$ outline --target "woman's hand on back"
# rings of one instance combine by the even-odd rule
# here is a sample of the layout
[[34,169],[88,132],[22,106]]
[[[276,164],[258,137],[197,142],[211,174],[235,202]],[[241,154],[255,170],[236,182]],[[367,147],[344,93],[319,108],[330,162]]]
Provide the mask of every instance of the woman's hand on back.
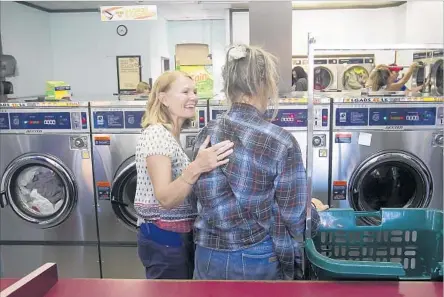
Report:
[[230,161],[227,157],[233,153],[233,149],[234,143],[228,140],[218,143],[208,148],[210,142],[210,138],[208,135],[207,137],[200,147],[197,155],[194,162],[198,167],[200,172],[203,173],[208,172],[222,165],[226,164]]

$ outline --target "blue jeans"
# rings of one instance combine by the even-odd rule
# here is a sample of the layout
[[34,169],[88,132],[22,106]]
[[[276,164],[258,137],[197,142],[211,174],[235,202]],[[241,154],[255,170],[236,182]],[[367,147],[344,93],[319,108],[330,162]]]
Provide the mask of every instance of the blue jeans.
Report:
[[277,257],[273,250],[272,240],[268,238],[267,239],[251,247],[237,251],[221,251],[207,248],[197,245],[195,255],[194,279],[199,280],[277,280],[281,279],[279,269],[279,265]]
[[[138,253],[141,261],[145,268],[146,276],[147,279],[192,279],[194,259],[194,244],[192,240],[192,233],[182,234],[178,234],[181,241],[181,245],[175,246],[167,245],[156,238],[153,239],[150,235],[145,233],[141,228],[138,234]],[[166,234],[173,232],[165,231],[160,231]]]

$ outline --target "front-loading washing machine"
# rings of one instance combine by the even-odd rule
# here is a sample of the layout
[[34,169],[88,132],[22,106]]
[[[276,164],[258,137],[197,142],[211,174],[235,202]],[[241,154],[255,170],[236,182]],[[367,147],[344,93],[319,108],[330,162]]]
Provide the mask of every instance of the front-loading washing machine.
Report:
[[[385,103],[380,103],[380,97],[373,103],[369,97],[369,101],[363,104],[355,103],[346,103],[338,99],[334,104],[333,109],[334,122],[333,126],[332,177],[330,202],[332,207],[339,208],[352,208],[358,211],[376,212],[382,208],[426,208],[443,209],[443,144],[444,108],[441,101],[436,103],[413,101],[409,102],[407,98],[385,98]],[[379,223],[378,218],[365,217],[366,223]]]
[[0,144],[1,148],[0,161],[1,194],[0,201],[0,249],[3,277],[22,277],[47,262],[57,262],[59,276],[66,278],[100,278],[100,271],[95,201],[92,179],[92,171],[88,103],[62,102],[58,103],[43,102],[39,103],[0,103]]
[[99,243],[100,247],[102,272],[104,278],[145,278],[144,269],[139,260],[137,250],[137,216],[133,205],[137,182],[134,156],[138,137],[141,131],[141,120],[145,111],[146,101],[108,102],[90,102],[90,111],[92,138],[92,144],[94,183],[98,214]]
[[352,56],[345,56],[339,58],[338,74],[338,89],[346,91],[353,91],[360,90],[365,87],[365,84],[367,81],[371,72],[375,66],[374,59],[374,55],[354,55]]
[[314,61],[314,91],[321,91],[336,90],[338,87],[338,75],[337,77],[338,58],[334,57],[320,56],[315,56]]
[[293,56],[292,59],[292,69],[299,66],[303,68],[306,73],[308,74],[308,57],[306,56]]
[[[424,85],[427,81],[427,80],[431,79],[431,62],[433,55],[432,49],[427,51],[419,51],[413,53],[413,62],[417,62],[419,65],[413,72],[411,80],[411,88],[415,88]],[[429,94],[432,92],[430,86],[425,86],[422,91],[422,93]]]
[[[90,102],[90,114],[92,126],[93,154],[93,161],[95,192],[98,203],[98,222],[103,278],[119,278],[123,279],[138,278],[145,278],[145,269],[139,259],[137,251],[137,214],[134,208],[134,203],[137,181],[137,173],[135,161],[135,152],[138,139],[141,132],[141,120],[146,108],[146,102],[138,101],[126,102]],[[196,134],[206,123],[207,102],[199,102],[196,111],[196,118],[190,122],[190,126],[181,134],[181,142],[187,145],[187,151],[190,156]]]

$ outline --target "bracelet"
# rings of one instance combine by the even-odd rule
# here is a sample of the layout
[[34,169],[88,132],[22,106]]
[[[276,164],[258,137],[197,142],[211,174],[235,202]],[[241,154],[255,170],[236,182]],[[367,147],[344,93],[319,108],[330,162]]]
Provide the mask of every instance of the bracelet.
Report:
[[180,174],[180,179],[181,177],[183,181],[189,185],[192,186],[195,184],[191,183],[188,181],[187,180],[184,176],[183,173],[181,176]]

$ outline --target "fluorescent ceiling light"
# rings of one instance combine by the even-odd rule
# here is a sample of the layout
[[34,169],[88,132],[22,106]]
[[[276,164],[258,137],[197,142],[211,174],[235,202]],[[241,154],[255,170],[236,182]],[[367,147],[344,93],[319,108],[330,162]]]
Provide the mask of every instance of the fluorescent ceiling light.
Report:
[[392,7],[401,5],[407,1],[380,1],[382,0],[376,1],[368,1],[362,0],[360,1],[292,1],[292,5],[294,9],[330,9],[353,8],[375,8]]

